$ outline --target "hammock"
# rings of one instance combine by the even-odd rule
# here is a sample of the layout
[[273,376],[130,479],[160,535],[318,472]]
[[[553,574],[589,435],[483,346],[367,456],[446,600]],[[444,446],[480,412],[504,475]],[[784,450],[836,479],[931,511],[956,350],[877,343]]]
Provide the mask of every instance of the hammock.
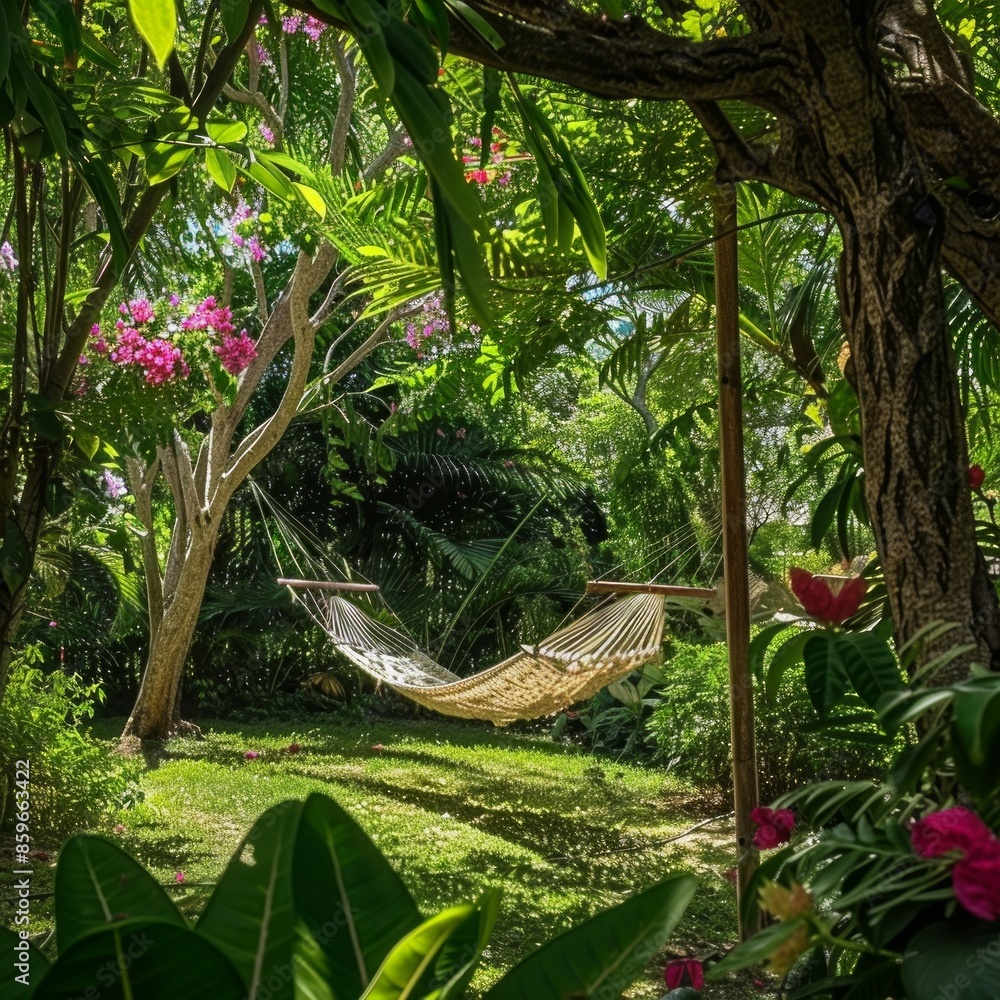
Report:
[[666,596],[711,597],[715,591],[698,588],[599,582],[588,585],[589,592],[629,592],[627,596],[598,607],[533,646],[521,646],[521,652],[470,677],[461,678],[422,653],[407,635],[372,618],[335,591],[377,592],[375,585],[280,579],[279,583],[292,587],[301,603],[329,636],[334,646],[361,670],[419,704],[446,715],[488,720],[498,725],[550,715],[591,696],[659,655],[664,627],[664,600]]

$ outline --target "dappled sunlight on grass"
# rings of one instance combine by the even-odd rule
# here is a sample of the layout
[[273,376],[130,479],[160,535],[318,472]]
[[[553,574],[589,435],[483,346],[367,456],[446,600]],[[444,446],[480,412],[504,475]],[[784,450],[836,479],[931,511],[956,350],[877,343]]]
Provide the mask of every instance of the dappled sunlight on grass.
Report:
[[[696,824],[706,815],[693,791],[658,769],[610,762],[571,746],[485,727],[436,720],[301,728],[291,723],[240,725],[226,721],[204,725],[205,741],[174,741],[156,756],[144,778],[145,803],[117,818],[125,831],[99,831],[115,837],[166,885],[182,870],[186,881],[171,891],[188,914],[197,914],[210,890],[198,884],[214,882],[255,818],[272,804],[320,790],[330,795],[353,815],[401,874],[422,909],[429,913],[498,885],[504,888],[503,911],[477,986],[485,986],[516,961],[560,931],[679,869],[699,873],[702,886],[674,939],[629,996],[658,997],[663,993],[659,970],[667,953],[711,954],[730,942],[735,935],[735,892],[722,873],[735,864],[729,820],[717,821],[682,839],[660,844]],[[100,723],[110,736],[116,720]]]

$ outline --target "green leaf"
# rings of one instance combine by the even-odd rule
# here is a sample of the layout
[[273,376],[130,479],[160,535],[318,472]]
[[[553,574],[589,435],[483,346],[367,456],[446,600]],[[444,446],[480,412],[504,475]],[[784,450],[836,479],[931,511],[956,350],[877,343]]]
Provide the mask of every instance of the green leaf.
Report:
[[100,447],[100,439],[98,435],[82,427],[77,427],[73,435],[74,441],[80,451],[89,461],[93,459]]
[[811,524],[811,542],[814,548],[819,549],[827,532],[831,529],[836,518],[842,495],[851,485],[851,480],[838,480],[822,498],[816,508]]
[[416,6],[433,32],[441,51],[442,57],[446,55],[450,36],[450,27],[447,10],[442,0],[415,0]]
[[245,988],[233,966],[218,950],[189,929],[172,922],[133,918],[122,920],[107,928],[85,935],[60,954],[58,959],[37,989],[33,1000],[63,1000],[90,995],[105,1000],[176,1000],[181,997],[210,997],[214,1000],[244,1000]]
[[169,142],[160,142],[153,145],[151,149],[147,152],[145,166],[148,179],[151,185],[162,183],[174,176],[179,172],[196,149],[194,145]]
[[954,685],[954,728],[956,737],[971,765],[978,767],[993,759],[993,753],[1000,742],[1000,683],[991,677]]
[[59,40],[66,59],[72,59],[78,52],[82,43],[80,28],[72,0],[43,0],[34,6],[45,24]]
[[35,116],[41,123],[53,145],[64,157],[70,158],[66,132],[52,92],[46,84],[36,73],[34,69],[19,51],[15,50],[11,52],[11,67],[13,74],[18,76],[23,84]]
[[[197,932],[226,955],[243,977],[248,1000],[259,1000],[263,995],[288,1000],[294,996],[294,986],[290,975],[295,924],[291,882],[294,850],[302,803],[290,800],[274,806],[261,815],[234,853],[197,925]],[[274,970],[278,970],[279,987],[264,984]],[[287,977],[279,972],[284,969],[290,970]]]
[[299,824],[293,866],[293,884],[296,910],[308,929],[307,946],[296,946],[296,958],[312,948],[324,965],[327,981],[336,985],[338,997],[357,997],[363,992],[375,972],[399,939],[422,923],[418,909],[400,879],[366,835],[342,808],[327,797],[313,792],[306,801]]
[[276,168],[280,168],[295,173],[308,180],[315,180],[315,175],[309,166],[301,161],[281,152],[275,151],[264,152],[260,151],[255,151],[256,158],[267,165]]
[[[51,965],[47,957],[26,939],[22,939],[16,931],[0,925],[0,952],[4,957],[0,967],[0,1000],[31,1000]],[[22,927],[19,932],[26,934],[26,930]]]
[[158,66],[162,69],[174,48],[177,23],[177,17],[174,0],[129,0],[128,7],[135,28],[148,46]]
[[838,637],[837,647],[840,658],[848,677],[858,694],[865,703],[874,708],[884,694],[901,689],[905,687],[894,657],[886,641],[869,632],[847,632]]
[[221,0],[221,16],[227,37],[231,43],[237,40],[246,22],[249,11],[249,0]]
[[95,64],[105,69],[115,72],[121,68],[121,62],[117,55],[95,35],[92,30],[84,26],[81,30],[81,49],[84,57]]
[[768,700],[774,703],[777,699],[782,681],[787,671],[803,659],[803,651],[806,644],[813,635],[813,631],[808,629],[802,629],[783,643],[775,652],[767,669],[764,691]]
[[238,168],[242,172],[254,180],[272,194],[285,202],[297,200],[298,193],[291,183],[280,171],[257,160],[252,160],[247,166]]
[[108,229],[114,268],[119,274],[123,271],[131,255],[131,249],[121,213],[121,199],[111,171],[107,164],[96,159],[89,159],[77,163],[79,173],[101,210]]
[[948,689],[917,691],[904,690],[886,693],[879,701],[876,707],[880,723],[887,734],[893,735],[904,725],[922,716],[932,709],[953,699],[953,692]]
[[205,125],[209,138],[218,145],[228,145],[240,142],[246,137],[248,131],[246,125],[242,122],[236,122],[225,120],[208,120]]
[[294,187],[299,193],[305,201],[322,220],[326,215],[326,204],[321,194],[313,187],[297,182],[292,182]]
[[749,648],[749,663],[750,669],[755,678],[763,680],[763,663],[768,648],[772,640],[780,633],[792,627],[790,622],[779,622],[762,628],[751,641]]
[[227,193],[231,192],[237,177],[237,169],[229,155],[226,151],[209,147],[206,151],[206,167],[214,182]]
[[458,18],[465,21],[467,25],[495,50],[502,48],[505,43],[501,35],[475,10],[462,0],[445,0],[446,5],[455,13]]
[[673,930],[695,893],[698,881],[692,875],[674,875],[550,941],[509,972],[486,995],[485,1000],[522,1000],[526,997],[601,997],[618,994],[639,975],[651,956]]
[[58,950],[61,955],[76,941],[90,932],[127,917],[159,920],[185,928],[185,921],[171,900],[148,872],[118,846],[102,838],[89,835],[78,835],[67,841],[60,851],[55,878],[55,913]]
[[452,934],[442,949],[434,965],[434,987],[423,1000],[458,1000],[465,995],[465,990],[477,967],[494,928],[499,912],[501,893],[498,888],[485,893],[476,904],[476,909],[469,919]]
[[996,1000],[1000,995],[1000,957],[997,953],[997,927],[960,918],[927,926],[911,939],[903,957],[902,978],[908,1000],[938,1000],[949,997],[959,997],[963,1000]]
[[800,920],[778,922],[768,927],[748,940],[740,944],[709,970],[706,977],[710,981],[717,981],[732,972],[746,967],[760,964],[797,932],[804,923]]
[[832,709],[846,694],[848,686],[848,678],[840,657],[836,634],[818,630],[808,637],[803,649],[806,687],[816,711],[822,716],[828,715]]
[[385,959],[362,996],[362,1000],[410,1000],[424,994],[418,990],[418,985],[425,980],[434,960],[455,931],[477,912],[472,904],[461,904],[447,909],[423,922],[395,945]]

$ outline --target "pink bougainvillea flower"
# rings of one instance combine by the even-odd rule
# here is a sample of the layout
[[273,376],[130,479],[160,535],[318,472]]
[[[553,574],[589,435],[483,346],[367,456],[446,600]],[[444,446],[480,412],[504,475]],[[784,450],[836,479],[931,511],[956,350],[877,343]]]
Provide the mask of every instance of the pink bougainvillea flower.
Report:
[[836,594],[833,590],[828,581],[800,568],[791,568],[790,573],[790,583],[792,591],[806,612],[818,621],[830,625],[839,625],[857,613],[867,589],[867,581],[860,577],[847,578]]
[[963,807],[955,807],[933,813],[913,823],[910,829],[911,840],[915,853],[922,858],[935,858],[956,850],[968,855],[995,840],[990,828],[972,811]]
[[701,962],[692,958],[674,960],[668,963],[664,970],[664,980],[668,989],[672,990],[682,986],[686,986],[696,989],[701,989],[704,984],[704,970]]
[[237,376],[243,372],[257,355],[256,345],[244,329],[237,337],[224,333],[222,343],[214,348],[214,351],[219,358],[224,369],[232,375]]
[[53,620],[48,623],[48,627],[50,628],[54,628],[58,626],[58,622]]
[[982,487],[985,477],[985,473],[981,466],[976,464],[968,466],[968,480],[970,489],[977,491]]
[[153,385],[160,385],[184,373],[183,359],[181,350],[162,338],[157,338],[148,342],[134,353],[134,361],[144,369],[146,383]]
[[244,753],[244,758],[247,760],[255,760],[260,756],[258,752],[249,750]]
[[175,874],[175,882],[180,884],[185,882],[185,873],[182,871],[177,871]]
[[785,809],[774,810],[767,807],[757,807],[751,811],[751,819],[758,827],[753,839],[754,846],[762,850],[772,849],[789,840],[795,823],[795,817],[791,810]]
[[150,322],[155,319],[155,312],[151,304],[147,299],[137,299],[129,302],[129,310],[132,316],[133,322],[137,324],[142,324]]

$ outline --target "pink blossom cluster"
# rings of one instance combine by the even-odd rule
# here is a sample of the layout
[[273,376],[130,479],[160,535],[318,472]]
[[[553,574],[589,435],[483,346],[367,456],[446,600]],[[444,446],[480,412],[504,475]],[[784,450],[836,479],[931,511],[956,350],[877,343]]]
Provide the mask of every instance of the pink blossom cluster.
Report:
[[976,814],[964,807],[955,807],[930,814],[915,822],[911,828],[911,840],[915,853],[921,858],[930,859],[954,857],[951,873],[954,893],[960,904],[973,915],[987,921],[1000,920],[1000,841]]
[[287,16],[282,19],[282,27],[286,34],[304,33],[312,42],[317,43],[328,27],[326,23],[310,15],[297,14]]
[[19,262],[15,256],[12,246],[9,241],[4,241],[0,246],[0,271],[7,271],[12,273],[19,266]]
[[405,338],[407,343],[416,353],[418,357],[423,357],[423,351],[426,341],[438,334],[446,334],[450,332],[450,324],[440,295],[435,295],[427,300],[421,313],[416,320],[406,324],[405,331]]
[[268,144],[273,146],[275,142],[275,136],[273,130],[264,122],[260,122],[258,125],[258,130],[263,138]]
[[[180,322],[169,321],[155,335],[151,327],[157,320],[156,310],[147,299],[137,299],[120,305],[114,333],[106,336],[99,324],[91,328],[91,349],[97,356],[106,356],[111,363],[120,366],[135,365],[143,370],[145,381],[151,385],[159,385],[189,376],[190,369],[180,346],[168,338],[179,330],[204,332],[226,371],[238,376],[256,356],[256,346],[245,329],[236,334],[230,308],[219,305],[214,296],[208,296],[194,306]],[[173,309],[180,305],[179,296],[171,295],[169,301]],[[89,360],[85,355],[80,358],[81,364],[87,364]]]
[[123,478],[116,475],[108,469],[105,469],[101,477],[101,482],[105,492],[111,499],[117,499],[128,493],[128,489]]
[[221,344],[216,345],[213,349],[225,370],[235,376],[243,372],[257,355],[256,346],[244,328],[237,337],[228,333],[223,335]]
[[[191,372],[180,349],[162,337],[147,338],[139,329],[156,321],[156,313],[151,303],[146,299],[136,299],[119,304],[118,310],[120,315],[115,324],[116,334],[114,344],[108,343],[98,324],[91,328],[92,343],[91,347],[95,354],[106,355],[113,364],[120,365],[134,364],[143,369],[145,379],[148,384],[159,385],[176,378],[185,378]],[[89,358],[84,354],[80,360],[81,364],[89,364]]]

